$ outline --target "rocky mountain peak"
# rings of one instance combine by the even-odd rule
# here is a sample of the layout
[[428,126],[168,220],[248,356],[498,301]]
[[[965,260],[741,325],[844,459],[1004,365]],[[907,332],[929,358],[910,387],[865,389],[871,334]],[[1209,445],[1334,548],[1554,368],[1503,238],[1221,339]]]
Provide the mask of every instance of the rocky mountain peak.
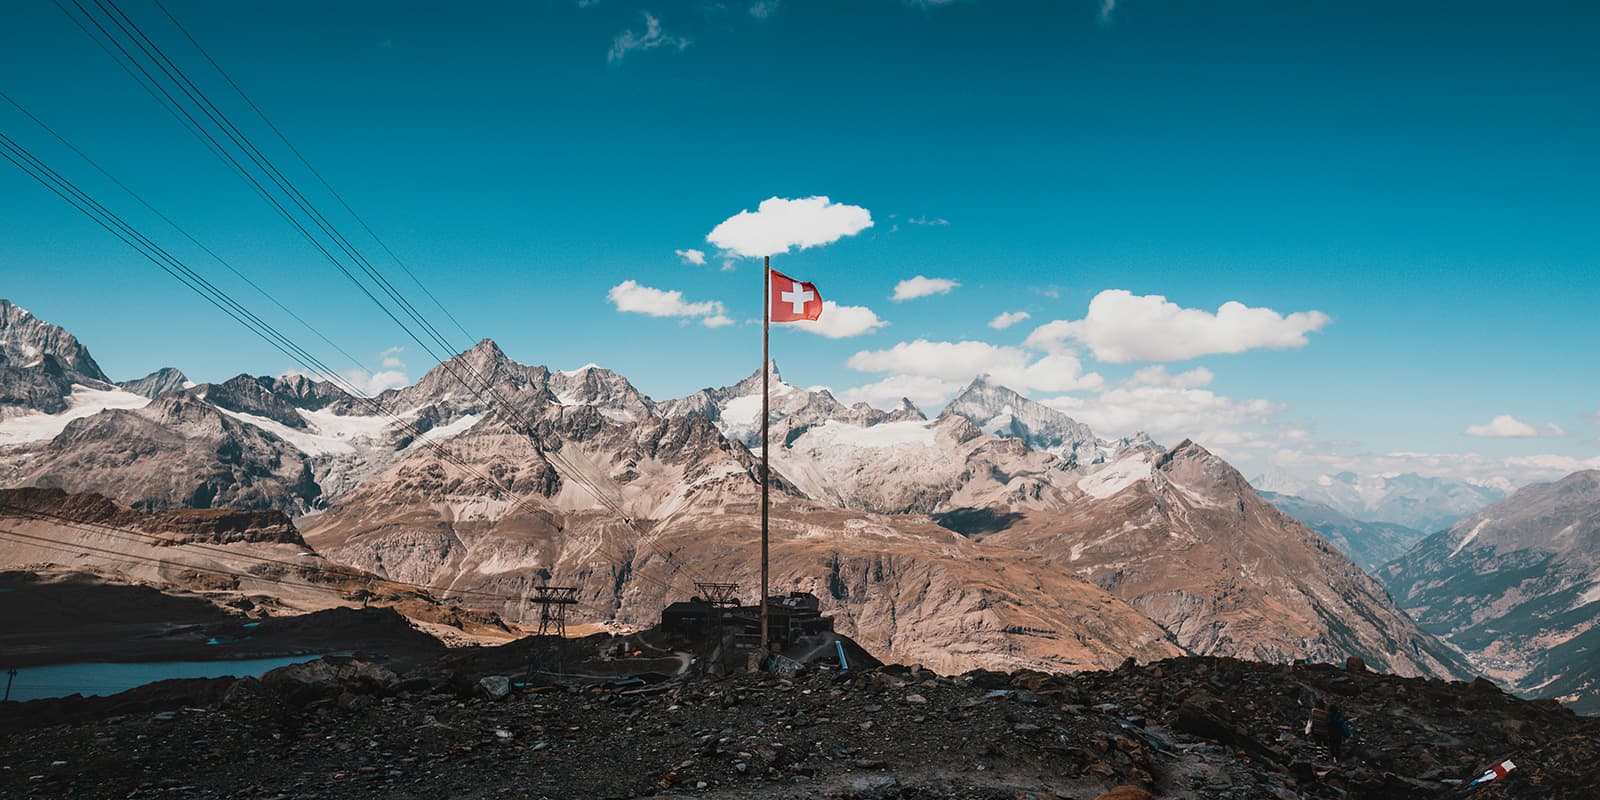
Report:
[[58,326],[40,320],[26,310],[0,298],[0,366],[23,368],[40,366],[51,357],[70,375],[105,383],[109,380],[87,350],[74,336]]
[[163,367],[142,378],[120,382],[116,385],[130,392],[153,399],[162,394],[182,390],[191,385],[184,373],[173,367]]
[[1072,463],[1093,463],[1100,459],[1099,442],[1090,428],[1065,414],[995,382],[989,375],[979,375],[945,409],[942,416],[956,415],[967,419],[984,432],[997,437],[1019,439],[1031,447],[1053,453]]
[[889,421],[926,420],[925,414],[908,398],[902,397],[894,409],[889,412],[887,419]]

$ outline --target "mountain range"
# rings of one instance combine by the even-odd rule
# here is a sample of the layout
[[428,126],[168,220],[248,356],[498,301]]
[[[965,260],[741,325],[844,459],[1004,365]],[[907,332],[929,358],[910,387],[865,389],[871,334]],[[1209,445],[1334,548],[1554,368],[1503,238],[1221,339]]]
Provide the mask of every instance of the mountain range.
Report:
[[1429,534],[1397,523],[1359,520],[1342,513],[1327,505],[1296,496],[1261,490],[1262,496],[1285,513],[1311,527],[1370,574],[1374,574],[1379,568],[1403,555]]
[[1486,486],[1406,473],[1387,475],[1360,475],[1349,471],[1324,475],[1309,480],[1282,472],[1270,472],[1251,481],[1259,490],[1294,496],[1311,503],[1322,505],[1356,521],[1394,524],[1429,533],[1442,530],[1462,518],[1504,498],[1510,486]]
[[1529,694],[1558,698],[1588,713],[1600,713],[1600,469],[1576,472],[1556,482],[1532,485],[1436,534],[1377,573],[1400,603],[1427,629],[1443,637],[1469,655],[1479,670]]
[[[757,583],[759,372],[736,383],[658,403],[601,366],[563,372],[516,363],[488,339],[440,364],[414,384],[364,399],[304,376],[238,378],[194,386],[174,370],[112,385],[71,335],[5,304],[6,367],[0,374],[0,485],[60,489],[70,498],[94,492],[148,513],[180,508],[273,509],[290,515],[305,544],[323,558],[388,580],[448,590],[513,620],[526,619],[530,587],[546,583],[579,587],[578,621],[619,625],[652,624],[666,604],[696,593],[695,581],[736,581],[747,596]],[[1268,503],[1231,465],[1193,441],[1165,448],[1140,435],[1110,442],[1065,415],[981,377],[931,421],[908,400],[886,412],[785,383],[773,369],[773,590],[814,592],[845,631],[881,657],[953,672],[975,667],[1080,670],[1189,652],[1276,661],[1361,657],[1379,669],[1406,674],[1465,676],[1471,668],[1451,647],[1419,628],[1362,569],[1315,532]],[[73,563],[106,566],[104,557],[83,556]]]

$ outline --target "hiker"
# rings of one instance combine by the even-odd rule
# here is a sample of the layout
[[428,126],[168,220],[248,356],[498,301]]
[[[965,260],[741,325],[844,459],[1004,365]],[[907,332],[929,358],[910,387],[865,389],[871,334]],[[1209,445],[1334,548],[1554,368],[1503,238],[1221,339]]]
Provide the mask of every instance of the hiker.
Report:
[[1347,721],[1337,703],[1330,705],[1324,698],[1318,697],[1304,729],[1313,742],[1326,745],[1334,761],[1341,760],[1343,740],[1352,733]]
[[1344,740],[1353,734],[1346,717],[1337,703],[1328,705],[1328,721],[1327,742],[1334,760],[1339,761],[1342,757],[1342,747]]

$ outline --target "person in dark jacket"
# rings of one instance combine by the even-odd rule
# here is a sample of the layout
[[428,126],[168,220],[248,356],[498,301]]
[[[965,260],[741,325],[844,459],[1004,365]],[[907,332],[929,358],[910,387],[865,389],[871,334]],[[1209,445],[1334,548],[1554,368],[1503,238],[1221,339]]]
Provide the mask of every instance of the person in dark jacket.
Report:
[[1312,741],[1326,746],[1335,762],[1341,759],[1343,742],[1351,733],[1348,722],[1337,704],[1330,704],[1323,698],[1318,698],[1312,708],[1307,726],[1307,732]]
[[1352,731],[1347,720],[1338,704],[1330,704],[1327,709],[1328,717],[1327,742],[1332,756],[1335,761],[1341,760],[1343,741],[1352,735]]

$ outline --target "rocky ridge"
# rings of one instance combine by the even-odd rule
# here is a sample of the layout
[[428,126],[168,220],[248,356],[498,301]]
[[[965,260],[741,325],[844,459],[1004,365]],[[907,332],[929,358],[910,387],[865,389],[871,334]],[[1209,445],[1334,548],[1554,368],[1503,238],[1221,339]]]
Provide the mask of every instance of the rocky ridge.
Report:
[[[290,793],[300,797],[486,796],[513,792],[531,797],[828,798],[835,800],[966,798],[1242,800],[1314,798],[1526,798],[1586,800],[1595,784],[1600,724],[1549,703],[1516,700],[1482,681],[1469,684],[1401,678],[1327,665],[1269,665],[1225,659],[1187,658],[1075,675],[976,671],[950,676],[899,664],[857,671],[810,670],[784,677],[754,673],[640,685],[518,683],[490,665],[502,660],[489,652],[396,669],[346,659],[287,667],[257,679],[167,682],[98,702],[59,702],[32,713],[33,725],[0,734],[11,759],[0,775],[0,792],[10,796],[120,796],[171,791],[198,798]],[[1318,696],[1340,703],[1356,731],[1347,758],[1336,762],[1301,731],[1308,703]],[[1467,789],[1464,784],[1505,758],[1519,767],[1503,780]],[[570,646],[598,650],[610,642],[604,637]],[[70,714],[73,724],[48,724]]]

